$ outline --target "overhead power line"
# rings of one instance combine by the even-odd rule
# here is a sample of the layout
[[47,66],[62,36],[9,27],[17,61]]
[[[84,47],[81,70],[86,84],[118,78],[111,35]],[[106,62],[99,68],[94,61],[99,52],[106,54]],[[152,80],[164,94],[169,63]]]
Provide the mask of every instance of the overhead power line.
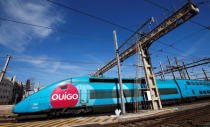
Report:
[[[18,57],[12,56],[13,61],[14,60],[27,61],[37,61],[52,62],[57,62],[66,63],[70,63],[85,64],[96,64],[101,65],[99,64],[104,64],[106,63],[101,63],[89,62],[79,61],[65,60],[56,59],[42,58],[37,58],[23,57]],[[4,56],[0,56],[0,58],[7,58]]]
[[93,36],[88,35],[80,33],[68,31],[69,30],[62,30],[47,26],[40,25],[36,24],[27,23],[27,22],[18,21],[10,19],[0,17],[0,20],[14,23],[21,24],[34,27],[38,28],[42,28],[52,30],[59,32],[62,32],[67,33],[73,35],[75,35],[85,38],[95,39],[100,40],[109,40],[110,42],[110,39],[106,38],[104,38]]
[[82,11],[78,9],[73,8],[69,6],[65,5],[61,3],[50,0],[46,0],[46,1],[51,3],[60,7],[65,8],[72,11],[80,14],[83,15],[87,16],[100,21],[106,23],[117,27],[128,31],[131,32],[135,32],[135,31],[128,28],[124,26],[111,22],[111,21],[101,17],[96,16],[86,12]]
[[[181,66],[179,67],[184,69],[187,68],[191,68],[203,65],[208,64],[210,63],[210,58],[203,58],[205,59],[201,59],[197,61],[186,64],[184,65],[187,67]],[[166,74],[171,73],[171,69],[168,69],[164,70],[164,73]],[[176,66],[174,67],[173,68],[174,73],[175,72],[179,70],[180,69]],[[154,74],[157,76],[158,76],[162,74],[162,71],[160,71]]]
[[177,54],[178,53],[175,53],[163,50],[164,49],[159,49],[157,50],[153,53],[151,55],[157,54],[157,52],[159,52],[172,55],[173,56],[177,56],[178,55],[178,56],[189,60],[193,60],[189,58],[189,57]]
[[[5,21],[21,24],[30,26],[37,27],[41,28],[48,29],[60,32],[63,32],[79,36],[89,38],[93,38],[99,40],[110,40],[106,38],[103,38],[92,36],[87,35],[79,33],[67,31],[68,30],[61,30],[54,28],[46,26],[39,25],[35,24],[28,23],[20,21],[13,20],[0,17],[0,20]],[[112,22],[102,18],[95,16],[92,15],[88,13],[84,12],[81,11],[70,7],[68,7],[62,4],[49,0],[47,0],[47,1],[60,6],[65,6],[65,8],[71,9],[71,10],[88,16],[102,21],[116,26],[126,30],[126,29],[131,32],[132,31],[134,30],[131,30],[126,27],[113,23]],[[164,44],[167,46],[171,48],[177,49],[179,48],[176,48],[171,45],[167,45],[165,44],[167,43],[160,42],[163,44]],[[160,6],[158,7],[165,8],[161,6]],[[170,9],[166,9],[164,10],[168,10]],[[180,49],[179,51],[181,52]],[[154,5],[154,2],[153,3]]]
[[207,1],[201,1],[197,3],[199,4],[209,4],[210,2],[210,0],[205,0]]
[[[199,23],[195,21],[191,20],[188,21],[192,23],[193,23],[204,28],[204,29],[202,29],[198,31],[191,33],[188,35],[186,36],[193,36],[191,35],[196,34],[201,31],[205,30],[205,29],[210,30],[210,26],[206,26]],[[166,11],[174,13],[172,12],[175,12],[157,3],[150,0],[144,0],[147,2],[162,9]],[[173,46],[173,45],[177,43],[168,44],[158,40],[159,43],[160,41],[160,44],[167,46],[170,48],[172,48],[178,51],[183,53],[183,50],[180,49]],[[193,55],[189,55],[191,56],[195,58],[197,57]],[[180,42],[181,39],[178,39],[180,40],[176,40]]]
[[[163,6],[162,6],[159,4],[150,0],[145,0],[146,2],[151,4],[164,10],[170,12],[175,12],[171,10]],[[191,20],[188,21],[190,22],[197,25],[207,29],[210,30],[210,26],[206,26],[199,23],[195,21]]]
[[[54,62],[69,63],[79,64],[94,65],[103,65],[107,63],[104,63],[90,62],[82,61],[78,61],[66,60],[56,59],[42,58],[37,58],[23,57],[18,57],[12,56],[12,59],[15,60],[24,61],[22,62],[27,61],[39,61],[50,62]],[[127,65],[123,64],[123,66],[135,66],[137,65],[131,64],[129,65],[128,63]],[[4,59],[8,57],[4,56],[0,56],[0,58],[4,58]]]
[[[185,52],[185,51],[181,49],[174,46],[175,44],[179,43],[184,39],[190,36],[194,36],[193,35],[198,33],[206,29],[204,28],[201,29],[197,31],[191,32],[193,33],[188,34],[185,36],[177,40],[173,41],[173,43],[169,44],[159,40],[156,41],[160,43],[160,44],[175,50],[181,53]],[[156,49],[151,47],[152,51],[155,51],[149,55],[153,55],[158,53],[157,52],[167,53],[172,55],[176,56],[175,53],[170,52],[166,51],[165,50],[161,48],[157,50]],[[179,55],[181,57],[185,58],[189,60],[192,60],[190,58],[191,58],[194,58],[192,59],[197,58],[201,59],[199,57],[192,55],[185,56],[184,55],[176,54]],[[189,59],[189,57],[187,56],[191,56],[190,57]]]
[[190,22],[202,27],[208,30],[210,30],[210,26],[206,26],[201,24],[201,23],[191,20],[190,21]]
[[144,0],[149,3],[162,9],[166,11],[172,12],[174,12],[169,9],[157,3],[150,0]]

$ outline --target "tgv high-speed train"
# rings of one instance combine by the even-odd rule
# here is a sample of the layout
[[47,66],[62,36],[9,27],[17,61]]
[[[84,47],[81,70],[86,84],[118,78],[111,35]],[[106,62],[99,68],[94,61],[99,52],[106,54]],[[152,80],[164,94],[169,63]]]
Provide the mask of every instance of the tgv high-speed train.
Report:
[[[79,77],[75,78],[71,78],[52,84],[41,90],[29,96],[19,103],[13,108],[13,112],[17,114],[25,114],[44,113],[48,112],[49,114],[54,113],[73,113],[94,111],[98,111],[102,112],[116,109],[120,105],[119,87],[118,78],[86,77]],[[173,101],[182,100],[184,99],[210,97],[210,81],[183,80],[166,80],[162,81],[157,79],[157,84],[162,103]],[[126,107],[127,107],[139,98],[139,101],[145,101],[144,95],[144,91],[141,91],[141,94],[137,98],[133,95],[136,87],[135,79],[123,79],[123,87],[125,99]],[[146,88],[146,85],[144,79],[142,79],[142,83],[137,87],[142,88]]]

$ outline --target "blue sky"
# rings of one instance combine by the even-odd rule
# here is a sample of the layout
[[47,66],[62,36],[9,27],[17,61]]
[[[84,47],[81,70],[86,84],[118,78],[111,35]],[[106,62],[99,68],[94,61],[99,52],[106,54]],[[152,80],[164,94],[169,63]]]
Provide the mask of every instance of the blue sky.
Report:
[[[14,23],[2,21],[0,19],[0,56],[12,55],[13,57],[8,67],[7,76],[17,75],[17,80],[24,82],[29,78],[33,78],[36,84],[39,80],[43,86],[48,85],[54,82],[70,77],[87,76],[115,57],[113,38],[112,31],[116,29],[120,46],[132,33],[114,26],[77,13],[64,8],[59,7],[44,0],[0,0],[0,17],[33,24],[55,28],[59,30],[67,30],[68,32],[61,32]],[[153,16],[157,25],[164,18],[171,14],[143,0],[123,0],[107,0],[93,0],[85,1],[79,0],[75,1],[71,0],[53,0],[79,10],[80,10],[103,18],[126,27],[135,31],[137,28],[149,18]],[[182,25],[159,40],[165,43],[170,44],[175,43],[174,47],[181,49],[181,52],[163,45],[156,41],[150,48],[150,52],[152,56],[153,67],[159,67],[158,63],[160,60],[163,64],[167,64],[167,54],[172,60],[175,55],[180,60],[184,60],[188,63],[198,58],[209,57],[210,50],[210,30],[205,30],[199,31],[204,28],[188,22]],[[208,4],[199,4],[200,13],[192,19],[206,26],[209,26],[210,16],[209,18],[210,7],[210,3]],[[135,55],[124,62],[122,68],[123,77],[135,77],[135,67],[125,66],[135,64]],[[152,0],[162,6],[172,10],[180,8],[187,1],[179,0],[172,0],[168,1]],[[103,76],[114,77],[118,75],[115,67],[108,72]],[[2,68],[5,62],[6,58],[0,58],[0,67]],[[154,52],[161,49],[165,52]],[[209,66],[203,66],[208,70],[209,70]],[[201,1],[195,0],[194,2],[198,3]],[[196,71],[201,72],[199,67]],[[189,70],[193,72],[195,70]],[[145,32],[148,28],[144,30]],[[154,70],[158,71],[159,69]]]

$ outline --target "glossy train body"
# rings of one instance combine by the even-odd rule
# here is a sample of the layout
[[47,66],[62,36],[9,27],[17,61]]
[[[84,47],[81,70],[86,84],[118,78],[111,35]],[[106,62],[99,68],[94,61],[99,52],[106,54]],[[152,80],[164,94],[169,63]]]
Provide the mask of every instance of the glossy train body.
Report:
[[[75,78],[70,78],[53,84],[39,91],[28,97],[19,103],[13,108],[13,112],[17,114],[38,113],[42,112],[59,111],[64,111],[84,109],[85,110],[89,108],[96,110],[102,111],[106,109],[106,107],[111,110],[115,109],[120,103],[119,90],[119,86],[118,79],[114,78],[87,77],[79,77]],[[173,100],[182,100],[188,98],[199,98],[206,97],[210,96],[210,81],[181,80],[164,80],[166,81],[157,80],[157,84],[162,102],[165,102]],[[145,91],[142,90],[140,95],[136,98],[134,94],[135,93],[134,89],[136,88],[135,79],[123,79],[123,85],[125,100],[126,104],[131,104],[135,101],[143,101],[144,98],[146,98]],[[145,82],[146,81],[142,80],[142,84],[137,86],[139,88],[146,88]],[[113,106],[115,108],[109,108]]]

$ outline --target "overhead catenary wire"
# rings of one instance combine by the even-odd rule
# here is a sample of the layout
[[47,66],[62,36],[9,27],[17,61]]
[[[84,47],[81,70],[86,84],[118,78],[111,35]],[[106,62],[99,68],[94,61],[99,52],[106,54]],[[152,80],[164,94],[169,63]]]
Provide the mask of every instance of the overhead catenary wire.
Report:
[[[66,63],[70,63],[85,64],[98,64],[98,65],[102,64],[102,65],[106,63],[101,63],[89,62],[79,61],[65,60],[57,59],[43,58],[39,58],[25,57],[20,57],[12,56],[13,61],[14,60],[27,61],[37,61],[52,62],[57,62]],[[7,58],[4,56],[0,56],[0,58]]]
[[203,1],[199,1],[198,4],[203,4],[210,3],[210,0],[207,0]]
[[[79,13],[83,13],[81,14],[86,15],[93,18],[97,18],[97,19],[102,21],[102,20],[107,23],[114,25],[123,29],[126,28],[125,30],[127,29],[128,31],[127,27],[126,27],[113,23],[112,22],[102,18],[95,16],[88,14],[90,13],[83,12],[79,10],[72,8],[70,9]],[[63,32],[66,30],[58,30],[54,28],[50,27],[44,26],[33,24],[22,22],[8,19],[2,18],[0,18],[0,20],[9,21],[9,22],[13,22],[21,24],[30,25],[30,26],[39,27],[43,28],[48,29],[59,31],[63,31]],[[92,36],[83,35],[79,33],[80,34],[73,32],[70,33],[73,34],[79,35],[84,37],[84,36],[93,38],[92,37]],[[57,4],[58,3],[51,0],[47,0],[47,1],[52,3],[52,2]],[[170,46],[168,47],[175,48],[171,46]],[[62,5],[64,4],[61,4],[58,6]],[[98,37],[97,39],[99,39]]]
[[210,6],[210,0],[205,0],[207,1],[200,1],[198,2],[197,0],[197,4],[202,5],[208,5],[209,8]]
[[[111,39],[104,38],[93,36],[88,35],[75,32],[73,32],[65,30],[61,30],[47,26],[43,26],[41,25],[28,23],[20,21],[13,20],[0,17],[0,20],[11,22],[20,24],[27,25],[35,27],[43,28],[53,30],[60,32],[63,32],[79,36],[87,38],[95,39],[100,40],[108,40],[110,41]],[[55,1],[48,0],[47,1],[55,3],[53,2]],[[175,48],[174,49],[176,48],[171,46],[173,45],[168,46],[171,48]],[[79,10],[76,11],[80,12]],[[159,39],[158,41],[160,42]],[[72,7],[71,9],[73,9]],[[113,23],[112,25],[114,25]]]
[[162,9],[166,11],[172,12],[174,12],[169,9],[157,3],[150,0],[144,0],[149,3]]
[[182,57],[189,60],[193,60],[189,58],[189,57],[177,54],[172,52],[166,51],[162,49],[160,49],[156,50],[154,53],[150,54],[153,55],[157,54],[157,52],[165,53],[168,54],[172,54],[170,55],[175,56],[179,55],[179,57]]
[[[57,59],[43,58],[36,58],[24,57],[20,57],[12,56],[13,61],[14,60],[23,61],[21,62],[32,61],[36,61],[51,62],[56,62],[65,63],[78,64],[93,65],[103,65],[107,63],[104,63],[90,62],[83,61],[79,61],[67,60]],[[137,65],[133,64],[123,64],[123,66],[131,66],[135,67]],[[5,56],[0,56],[0,58],[8,58]]]
[[[157,52],[164,53],[166,57],[167,55],[168,57],[168,53],[169,54],[174,57],[178,55],[178,57],[183,57],[178,60],[185,60],[194,62],[192,61],[198,61],[205,58],[209,58],[208,57],[193,59],[193,60],[190,58],[186,56],[181,55],[173,53],[173,52],[166,51],[162,49],[156,50],[158,51],[154,50],[156,51],[150,55],[154,55],[153,56],[157,54],[159,53]],[[158,57],[157,55],[156,57]]]
[[[187,67],[181,66],[181,68],[192,68],[203,65],[208,64],[210,63],[210,58],[204,58],[202,59],[201,59],[197,61],[185,64],[185,65]],[[170,73],[170,69],[167,69],[165,70],[164,71],[165,74]],[[178,70],[177,66],[175,66],[173,67],[174,71],[178,71],[179,69]],[[154,74],[158,75],[162,73],[161,71],[160,71]]]
[[[189,20],[190,22],[202,27],[204,28],[200,30],[189,34],[191,37],[191,35],[196,33],[196,34],[201,31],[206,30],[204,29],[210,30],[210,26],[208,26],[202,25],[202,24],[192,20]],[[168,12],[173,12],[171,13],[175,12],[157,3],[150,0],[144,0],[147,2],[164,10]],[[182,50],[173,46],[173,45],[177,43],[168,44],[163,42],[159,40],[156,42],[160,42],[160,44],[167,46],[171,48],[175,49],[180,52],[184,52]],[[196,56],[190,55],[188,55],[193,57],[196,58]]]
[[[177,51],[181,52],[182,54],[184,51],[176,47],[174,47],[174,44],[178,44],[174,42],[175,43],[169,44],[168,44],[162,41],[158,40],[156,41],[163,45],[176,50]],[[198,33],[199,32],[203,31],[204,30],[208,28],[203,28],[195,32],[193,32],[181,38],[182,39],[175,40],[176,41],[181,42],[181,40],[189,36],[191,36]],[[192,57],[190,58],[194,58],[193,59],[198,57],[193,55],[189,55],[187,55]],[[127,40],[123,43],[124,44],[120,46],[123,47],[121,46],[125,45],[125,42],[127,42]],[[162,49],[160,49],[156,52],[162,51]],[[187,59],[187,56],[180,56],[182,57],[186,57]],[[149,55],[155,55],[153,53]]]
[[[195,34],[199,33],[204,30],[206,30],[206,28],[202,28],[202,29],[197,30],[199,31],[194,31],[186,35],[181,38],[174,41],[172,42],[174,43],[169,44],[159,40],[156,41],[158,42],[162,45],[166,46],[170,48],[174,49],[179,52],[182,53],[185,51],[181,49],[174,46],[176,44],[178,44],[176,42],[180,43],[182,40],[190,36],[190,37],[194,35]],[[161,48],[157,50],[152,48],[151,49],[156,52],[154,52],[150,54],[151,56],[155,54],[157,54],[157,52],[160,52],[165,53],[163,52],[170,54],[175,55],[175,53],[170,52],[166,51],[163,51],[165,50]],[[190,58],[191,58],[195,59],[199,59],[201,58],[193,55],[188,55],[192,57],[188,58],[190,57],[182,55],[178,54],[177,54],[178,55],[181,57],[185,58],[189,60],[191,60]]]
[[58,2],[56,2],[52,0],[45,0],[48,2],[63,8],[65,8],[72,11],[80,14],[83,15],[87,16],[102,22],[112,25],[125,30],[131,32],[136,32],[134,30],[130,29],[127,27],[120,25],[116,23],[114,23],[111,21],[101,17],[93,15],[93,14],[88,13],[84,11],[82,11],[78,9],[73,8],[71,7]]
[[74,32],[67,30],[63,30],[47,26],[40,25],[36,24],[26,23],[28,22],[19,21],[11,19],[4,18],[0,17],[0,20],[14,23],[25,25],[33,27],[42,28],[52,30],[59,32],[62,32],[67,33],[73,35],[79,36],[85,38],[100,40],[106,40],[110,41],[111,39],[99,37],[89,35],[76,32]]
[[[164,10],[170,12],[175,12],[171,10],[163,6],[162,6],[159,4],[150,0],[143,0],[146,1],[148,3],[149,3]],[[188,21],[199,26],[207,29],[210,30],[210,26],[208,26],[202,25],[202,24],[197,22],[197,21],[190,20]]]
[[[112,22],[106,19],[96,16],[93,15],[83,11],[73,8],[69,6],[67,6],[58,2],[57,2],[50,0],[45,0],[47,1],[58,6],[68,9],[75,12],[79,13],[83,15],[86,15],[87,16],[101,21],[115,26],[122,29],[132,32],[134,32],[134,31],[129,29],[129,28],[123,26]],[[156,4],[153,2],[152,3],[154,4],[165,10],[170,11],[169,9],[163,7],[163,6]],[[169,46],[170,45],[165,45],[171,48],[173,48],[180,51],[181,53],[182,51],[180,49],[176,48],[171,45]],[[162,42],[162,44],[166,44],[164,43]],[[152,2],[150,0],[148,1]]]

